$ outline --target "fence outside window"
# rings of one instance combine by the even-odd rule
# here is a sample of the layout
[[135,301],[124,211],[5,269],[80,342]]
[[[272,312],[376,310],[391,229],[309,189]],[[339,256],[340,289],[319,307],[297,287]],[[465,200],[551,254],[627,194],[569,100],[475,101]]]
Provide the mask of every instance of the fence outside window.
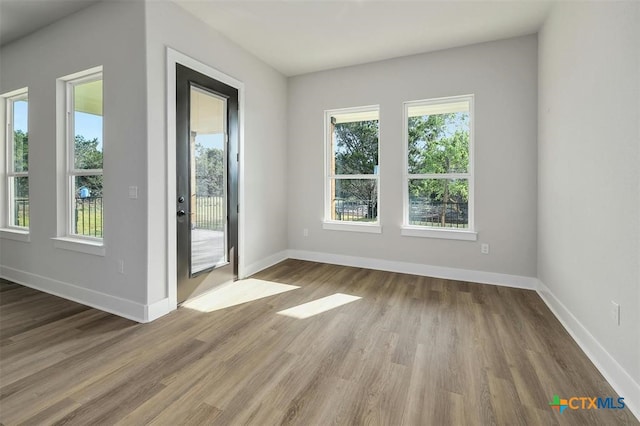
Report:
[[[468,228],[468,203],[445,203],[425,198],[412,198],[410,202],[409,221],[411,225],[442,227]],[[75,201],[74,218],[75,234],[80,235],[101,238],[103,234],[103,197],[76,197]],[[197,196],[196,201],[196,213],[193,220],[194,228],[213,230],[223,230],[225,225],[225,210],[222,197],[206,197]],[[334,199],[337,220],[346,221],[375,221],[378,215],[377,200]],[[29,198],[16,198],[15,203],[15,224],[26,227],[29,223]]]
[[196,194],[195,201],[196,205],[195,212],[192,216],[192,228],[220,231],[223,231],[225,227],[226,219],[224,200],[222,196],[197,196]]
[[76,197],[74,205],[74,226],[75,234],[83,236],[87,236],[99,238],[103,237],[103,197]]
[[14,205],[15,225],[21,227],[29,227],[29,198],[14,198]]
[[411,225],[438,227],[463,228],[468,228],[468,202],[462,202],[458,203],[450,202],[444,203],[440,201],[434,201],[428,198],[410,198],[409,223]]
[[366,200],[344,199],[337,198],[333,200],[334,207],[335,205],[336,220],[345,221],[356,221],[369,222],[376,221],[378,216],[377,211],[378,207],[377,204],[377,200]]

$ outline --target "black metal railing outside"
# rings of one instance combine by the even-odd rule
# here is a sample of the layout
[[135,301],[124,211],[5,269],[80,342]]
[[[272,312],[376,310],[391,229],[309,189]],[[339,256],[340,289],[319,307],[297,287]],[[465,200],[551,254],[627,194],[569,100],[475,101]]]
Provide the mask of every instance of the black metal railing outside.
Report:
[[[464,228],[468,227],[468,203],[445,203],[425,198],[412,198],[410,202],[409,221],[411,225]],[[76,235],[103,237],[103,197],[88,197],[84,198],[76,197],[75,202],[75,231]],[[194,220],[195,228],[214,230],[223,230],[226,221],[222,197],[198,197],[196,199],[196,212]],[[334,199],[335,219],[342,221],[375,221],[377,217],[377,200]],[[29,227],[29,202],[28,198],[15,199],[15,225]]]
[[226,221],[223,196],[196,196],[196,209],[192,219],[192,224],[194,228],[220,231],[224,229]]
[[333,200],[335,208],[335,220],[344,221],[369,221],[369,222],[377,220],[378,212],[377,200],[368,200],[340,199],[338,198]]
[[428,198],[410,198],[409,224],[413,225],[443,227],[464,228],[468,228],[468,202],[457,203],[453,202],[444,203],[440,201],[434,201]]
[[29,227],[29,198],[14,198],[14,221],[13,225],[21,227]]
[[103,197],[76,197],[74,210],[75,216],[74,224],[75,228],[75,234],[78,235],[95,237],[99,238],[103,237]]

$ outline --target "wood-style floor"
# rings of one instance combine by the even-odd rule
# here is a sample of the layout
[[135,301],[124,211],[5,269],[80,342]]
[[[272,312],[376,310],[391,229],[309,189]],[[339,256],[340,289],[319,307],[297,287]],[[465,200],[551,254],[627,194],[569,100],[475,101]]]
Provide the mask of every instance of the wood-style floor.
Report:
[[[185,424],[255,425],[290,424],[470,425],[639,424],[628,410],[567,410],[560,415],[548,406],[554,396],[618,396],[560,325],[535,292],[362,269],[288,260],[255,276],[269,282],[294,285],[300,288],[209,313],[182,308],[149,324],[136,323],[5,281],[0,285],[0,423],[7,424],[75,424],[170,425]],[[282,315],[277,312],[338,293],[362,298],[305,319]]]

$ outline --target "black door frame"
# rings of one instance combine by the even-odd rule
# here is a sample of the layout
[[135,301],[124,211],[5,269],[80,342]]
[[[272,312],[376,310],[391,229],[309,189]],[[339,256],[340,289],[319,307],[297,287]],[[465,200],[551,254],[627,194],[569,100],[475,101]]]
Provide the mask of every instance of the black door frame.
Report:
[[[182,195],[190,200],[189,179],[181,179],[190,168],[189,162],[188,145],[183,142],[189,139],[189,94],[192,86],[203,88],[227,99],[227,130],[228,134],[227,165],[228,169],[227,188],[227,219],[228,223],[227,242],[229,261],[232,265],[234,279],[238,279],[238,269],[239,251],[238,247],[239,227],[238,217],[239,207],[239,89],[222,82],[176,62],[175,66],[176,78],[176,121],[176,192],[178,197]],[[176,266],[177,278],[176,285],[185,277],[191,278],[191,262],[180,261],[181,253],[188,253],[190,260],[191,252],[191,234],[190,233],[188,215],[176,221]],[[177,212],[185,207],[188,203],[180,203],[176,197],[175,202]]]

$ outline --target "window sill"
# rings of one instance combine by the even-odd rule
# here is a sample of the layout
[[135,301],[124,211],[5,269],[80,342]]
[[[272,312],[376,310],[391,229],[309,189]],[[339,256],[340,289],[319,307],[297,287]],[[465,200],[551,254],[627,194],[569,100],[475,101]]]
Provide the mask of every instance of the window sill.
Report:
[[51,238],[54,242],[54,247],[66,250],[69,250],[84,253],[97,256],[105,256],[105,248],[103,242],[99,241],[92,241],[68,237]]
[[30,242],[30,234],[28,230],[15,229],[11,228],[2,228],[0,231],[0,238],[5,239],[24,242]]
[[405,236],[429,238],[448,239],[456,240],[473,241],[477,241],[477,232],[466,230],[440,229],[427,228],[421,227],[403,226],[401,230],[401,235]]
[[375,233],[379,234],[382,233],[382,228],[379,223],[371,224],[352,222],[346,222],[324,221],[323,224],[323,229],[330,230],[343,231],[354,232]]

